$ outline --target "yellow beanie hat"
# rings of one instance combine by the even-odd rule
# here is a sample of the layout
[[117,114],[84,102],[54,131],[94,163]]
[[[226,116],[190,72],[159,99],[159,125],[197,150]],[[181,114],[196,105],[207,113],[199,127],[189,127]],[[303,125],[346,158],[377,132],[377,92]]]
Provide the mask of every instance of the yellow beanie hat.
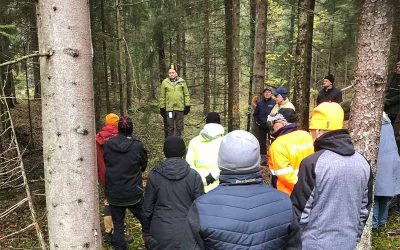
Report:
[[344,112],[342,108],[338,103],[334,102],[323,102],[312,110],[311,115],[310,123],[309,125],[309,129],[332,130],[343,129]]
[[118,126],[119,116],[113,113],[111,113],[107,115],[105,119],[105,125],[110,125],[117,128]]

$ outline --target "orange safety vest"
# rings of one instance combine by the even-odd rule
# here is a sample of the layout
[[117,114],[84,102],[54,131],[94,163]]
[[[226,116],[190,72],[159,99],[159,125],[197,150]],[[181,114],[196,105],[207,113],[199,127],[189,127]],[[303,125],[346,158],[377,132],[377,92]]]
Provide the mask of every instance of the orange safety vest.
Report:
[[271,145],[269,149],[268,162],[269,168],[272,176],[276,176],[277,178],[276,188],[281,191],[290,195],[298,178],[298,173],[301,161],[308,156],[314,153],[313,141],[311,136],[308,132],[301,130],[298,130],[279,136]]

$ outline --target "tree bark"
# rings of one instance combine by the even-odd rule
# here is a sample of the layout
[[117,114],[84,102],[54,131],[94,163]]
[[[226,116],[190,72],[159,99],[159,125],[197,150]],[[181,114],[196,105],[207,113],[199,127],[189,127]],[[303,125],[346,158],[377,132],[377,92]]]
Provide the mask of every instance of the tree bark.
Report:
[[[107,45],[106,41],[103,37],[102,39],[102,47],[103,65],[104,81],[105,89],[106,105],[106,109],[107,113],[111,113],[110,103],[109,84],[107,55]],[[104,0],[101,0],[100,5],[101,3],[101,27],[102,35],[104,36],[106,33],[105,17],[104,8]]]
[[240,129],[239,95],[239,85],[240,63],[240,0],[225,0],[225,17],[226,45],[226,61],[228,72],[228,131]]
[[117,66],[118,80],[120,99],[119,104],[120,108],[120,112],[122,116],[126,116],[127,114],[127,90],[126,79],[121,79],[123,78],[122,73],[122,69],[124,64],[123,61],[123,50],[122,23],[122,18],[120,13],[121,7],[121,5],[120,0],[115,0],[116,21],[117,41]]
[[[376,163],[378,151],[384,95],[385,85],[387,81],[387,72],[391,33],[392,31],[392,13],[393,7],[390,3],[391,0],[383,0],[379,1],[371,0],[365,0],[361,8],[361,12],[357,46],[355,72],[355,80],[353,100],[350,116],[349,126],[355,148],[360,153],[370,162],[374,175],[376,171]],[[360,249],[371,249],[371,223],[370,219],[365,226],[363,236],[358,247]]]
[[[33,57],[32,62],[33,73],[33,77],[32,81],[34,85],[34,98],[40,98],[41,96],[40,74],[39,59],[38,57],[37,57]],[[35,14],[30,17],[31,19],[32,25],[30,31],[30,36],[31,42],[30,46],[32,51],[37,51],[39,50],[38,41],[38,32],[36,24],[37,23],[36,16],[36,8],[34,7],[33,13]]]
[[396,63],[400,61],[400,1],[394,1],[394,5],[393,26],[393,32],[392,36],[390,49],[389,64],[389,75],[392,73],[395,68],[396,64]]
[[204,81],[204,95],[203,114],[206,115],[210,112],[210,51],[209,22],[209,0],[204,0],[204,25],[203,29],[205,42],[204,43],[203,65]]
[[256,9],[257,1],[255,0],[249,0],[250,10],[249,27],[250,25],[249,48],[249,70],[250,74],[249,79],[249,84],[248,105],[247,129],[247,132],[251,130],[253,134],[256,134],[254,130],[254,126],[252,126],[253,121],[252,117],[252,100],[253,96],[252,92],[253,86],[253,77],[254,57],[254,53],[250,53],[254,51],[255,44],[255,40],[256,16]]
[[289,89],[292,85],[293,79],[293,57],[294,52],[293,49],[295,42],[295,23],[298,13],[296,10],[296,6],[297,0],[291,0],[291,5],[292,3],[291,10],[290,25],[289,34],[288,55],[288,65],[287,70],[288,70],[287,74],[287,78],[288,80],[285,86],[283,86]]
[[40,0],[38,4],[39,45],[41,51],[54,50],[54,55],[48,58],[40,57],[42,92],[42,108],[43,150],[45,174],[46,199],[50,249],[101,249],[101,232],[99,222],[98,192],[97,185],[95,142],[94,113],[93,92],[92,45],[90,29],[89,4],[87,1],[68,1]]
[[294,88],[293,103],[296,108],[298,126],[303,129],[308,129],[309,117],[310,88],[311,74],[312,50],[313,25],[314,15],[315,0],[299,1],[299,10],[298,33],[296,51],[295,81]]

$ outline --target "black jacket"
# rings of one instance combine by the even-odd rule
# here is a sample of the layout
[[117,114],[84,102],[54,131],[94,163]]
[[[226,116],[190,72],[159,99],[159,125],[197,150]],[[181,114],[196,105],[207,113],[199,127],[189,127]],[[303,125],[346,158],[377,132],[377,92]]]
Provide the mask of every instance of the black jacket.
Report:
[[148,249],[180,249],[180,244],[185,240],[183,237],[183,224],[186,218],[189,209],[195,199],[204,193],[203,183],[199,174],[193,169],[189,165],[184,159],[178,158],[169,158],[160,165],[155,167],[150,174],[147,181],[143,205],[143,213],[144,217],[143,228],[143,232],[150,234],[148,243],[147,245]]
[[205,249],[230,249],[234,250],[245,249],[249,250],[272,249],[301,249],[300,230],[289,197],[285,194],[263,183],[261,175],[259,172],[240,175],[227,174],[222,172],[220,178],[220,185],[211,191],[197,199],[193,204],[189,211],[186,222],[185,239],[182,249],[190,249],[194,250]]
[[[384,108],[385,112],[391,116],[395,117],[399,114],[400,110],[400,75],[394,74],[393,73],[390,84],[387,88],[385,94],[385,104]],[[394,123],[394,120],[390,122]]]
[[106,182],[105,193],[109,203],[112,205],[127,206],[132,205],[140,201],[143,195],[142,173],[146,168],[148,159],[147,156],[147,152],[142,143],[129,137],[119,134],[106,142],[103,147],[104,155],[104,159],[106,167]]
[[317,105],[318,105],[323,102],[332,102],[341,103],[342,101],[342,93],[340,89],[334,87],[331,89],[325,90],[327,89],[323,88],[319,91],[319,93],[317,97]]
[[262,100],[258,101],[255,109],[253,114],[255,122],[260,128],[267,129],[267,118],[276,103],[277,102],[273,99],[272,98],[268,99],[263,98]]

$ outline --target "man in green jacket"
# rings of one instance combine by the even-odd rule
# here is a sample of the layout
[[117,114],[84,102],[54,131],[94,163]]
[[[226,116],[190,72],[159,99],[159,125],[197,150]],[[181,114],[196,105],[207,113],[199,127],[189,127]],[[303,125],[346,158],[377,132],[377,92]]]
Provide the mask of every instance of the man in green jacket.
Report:
[[164,124],[167,130],[166,137],[170,135],[181,136],[184,128],[184,115],[187,115],[190,111],[190,101],[189,92],[185,80],[179,77],[176,70],[176,66],[173,64],[171,64],[168,71],[168,77],[162,81],[159,100],[160,100],[160,113],[164,119]]

